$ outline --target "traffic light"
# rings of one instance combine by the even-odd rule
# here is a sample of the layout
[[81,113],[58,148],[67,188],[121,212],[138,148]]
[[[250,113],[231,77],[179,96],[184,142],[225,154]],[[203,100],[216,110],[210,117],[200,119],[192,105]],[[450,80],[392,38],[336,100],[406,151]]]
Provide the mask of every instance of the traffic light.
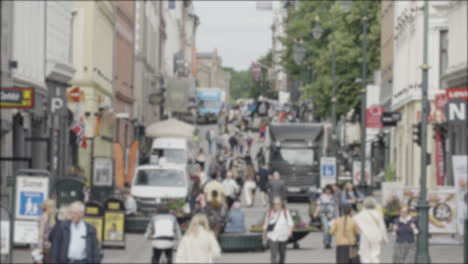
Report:
[[413,142],[421,146],[421,122],[418,123],[414,125],[413,126]]

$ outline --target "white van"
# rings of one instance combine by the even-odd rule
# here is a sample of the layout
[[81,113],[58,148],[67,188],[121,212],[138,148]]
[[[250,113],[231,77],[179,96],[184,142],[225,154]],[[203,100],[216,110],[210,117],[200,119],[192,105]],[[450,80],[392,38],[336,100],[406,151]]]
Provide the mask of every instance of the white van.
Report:
[[193,162],[193,149],[192,144],[188,139],[183,138],[160,137],[153,140],[151,151],[150,162],[152,164],[157,164],[160,158],[164,157],[167,163],[169,163],[186,166]]
[[165,164],[163,165],[144,165],[136,167],[136,173],[132,180],[131,189],[131,194],[136,200],[139,210],[145,213],[154,212],[158,203],[168,199],[186,199],[189,192],[190,185],[188,176],[184,167],[177,165]]

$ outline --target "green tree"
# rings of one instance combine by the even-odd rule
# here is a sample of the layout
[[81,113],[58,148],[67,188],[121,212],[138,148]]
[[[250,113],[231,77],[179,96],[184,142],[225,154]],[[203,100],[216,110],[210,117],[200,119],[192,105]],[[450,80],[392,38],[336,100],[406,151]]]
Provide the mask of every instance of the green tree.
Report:
[[[332,58],[332,42],[335,38],[337,96],[337,114],[341,115],[353,108],[360,109],[361,85],[354,81],[361,76],[362,54],[362,33],[363,17],[367,15],[368,21],[367,47],[368,77],[379,67],[380,55],[380,1],[354,1],[351,10],[346,14],[342,12],[339,6],[339,1],[301,1],[298,9],[290,12],[290,21],[286,29],[286,37],[281,40],[287,48],[282,59],[282,63],[288,74],[290,80],[298,80],[305,70],[313,69],[313,82],[309,82],[305,87],[305,97],[312,98],[315,106],[315,115],[323,117],[331,114],[332,82],[331,68]],[[302,65],[296,65],[292,57],[294,45],[299,42],[307,49],[307,55]],[[312,30],[316,22],[316,17],[320,18],[319,23],[323,30],[322,38],[315,40],[312,36]]]

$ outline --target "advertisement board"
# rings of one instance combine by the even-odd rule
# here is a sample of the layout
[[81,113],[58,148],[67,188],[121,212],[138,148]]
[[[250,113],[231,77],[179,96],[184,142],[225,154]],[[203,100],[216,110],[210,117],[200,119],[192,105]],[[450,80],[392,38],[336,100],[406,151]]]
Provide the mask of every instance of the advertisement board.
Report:
[[39,232],[38,227],[38,222],[36,221],[24,220],[17,220],[16,222],[15,220],[14,233],[14,243],[25,244],[37,244],[38,242],[38,236]]
[[93,184],[96,186],[108,186],[108,187],[112,186],[113,180],[113,164],[112,159],[106,158],[95,158],[94,160],[93,175]]
[[17,176],[16,191],[16,211],[15,213],[16,219],[33,220],[37,220],[42,213],[40,207],[43,201],[48,198],[49,184],[49,179],[45,177]]
[[329,184],[333,184],[336,183],[336,158],[334,157],[321,157],[320,166],[320,177],[321,175],[320,181],[320,185],[322,188]]
[[102,217],[98,218],[99,217],[84,217],[84,221],[90,224],[95,227],[99,243],[102,239],[102,231],[103,221]]
[[455,188],[443,188],[445,189],[430,190],[428,194],[428,198],[430,206],[429,213],[429,234],[453,234],[457,232],[457,211],[456,196],[456,192]]
[[109,212],[105,212],[104,216],[105,220],[104,237],[104,241],[123,241],[124,239],[124,228],[125,216],[124,212],[111,212],[107,211]]
[[32,109],[34,106],[34,88],[27,88],[13,87],[11,88],[0,88],[0,108],[11,108]]
[[467,195],[468,179],[468,155],[454,155],[452,157],[453,171],[453,175],[457,194],[457,198],[458,220],[457,218],[458,226],[458,231],[460,235],[464,235],[464,221],[467,217],[467,213],[468,199]]
[[[353,184],[355,185],[359,185],[361,180],[361,161],[353,161]],[[367,185],[371,185],[371,166],[370,161],[367,160],[365,166],[365,180]]]

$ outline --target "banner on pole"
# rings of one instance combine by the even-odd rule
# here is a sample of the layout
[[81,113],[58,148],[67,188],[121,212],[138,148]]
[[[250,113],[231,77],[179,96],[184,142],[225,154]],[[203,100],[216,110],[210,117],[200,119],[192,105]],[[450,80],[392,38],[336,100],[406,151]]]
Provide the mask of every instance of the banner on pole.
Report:
[[336,158],[334,157],[322,157],[321,160],[320,167],[321,165],[320,176],[321,176],[320,180],[320,184],[321,188],[322,188],[329,184],[333,184],[336,183]]
[[457,218],[458,226],[458,233],[463,236],[464,232],[464,220],[467,219],[467,209],[468,203],[467,190],[468,184],[467,186],[468,178],[467,180],[468,170],[468,160],[467,162],[468,156],[466,155],[452,155],[453,174],[457,196],[458,220]]

